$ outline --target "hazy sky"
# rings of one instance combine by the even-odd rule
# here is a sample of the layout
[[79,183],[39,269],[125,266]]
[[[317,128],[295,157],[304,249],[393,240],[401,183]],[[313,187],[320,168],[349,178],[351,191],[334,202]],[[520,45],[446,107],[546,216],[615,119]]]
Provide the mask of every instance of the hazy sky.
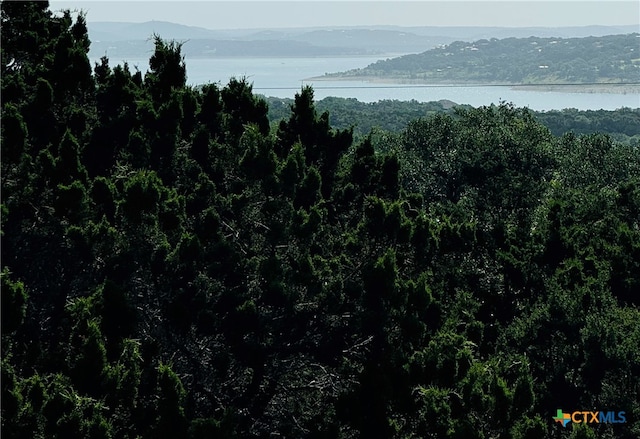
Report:
[[484,1],[375,1],[367,0],[353,1],[311,1],[307,0],[287,1],[221,1],[207,0],[184,2],[150,0],[128,1],[60,1],[50,0],[51,10],[66,8],[86,10],[88,21],[116,21],[141,22],[153,20],[166,21],[212,29],[297,27],[314,26],[394,25],[407,26],[507,26],[511,27],[538,26],[548,27],[598,25],[627,25],[640,23],[640,2],[636,0],[630,1],[538,1],[534,0]]

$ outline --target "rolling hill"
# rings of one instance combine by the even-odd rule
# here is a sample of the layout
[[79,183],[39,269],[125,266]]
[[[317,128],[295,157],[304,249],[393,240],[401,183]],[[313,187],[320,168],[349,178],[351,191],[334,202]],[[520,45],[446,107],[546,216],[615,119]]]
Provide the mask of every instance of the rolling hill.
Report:
[[361,69],[326,75],[327,78],[352,79],[356,78],[377,79],[421,83],[495,83],[518,84],[591,83],[640,83],[640,33],[629,34],[579,38],[549,38],[531,37],[527,38],[483,39],[470,43],[459,41],[420,53],[379,61]]

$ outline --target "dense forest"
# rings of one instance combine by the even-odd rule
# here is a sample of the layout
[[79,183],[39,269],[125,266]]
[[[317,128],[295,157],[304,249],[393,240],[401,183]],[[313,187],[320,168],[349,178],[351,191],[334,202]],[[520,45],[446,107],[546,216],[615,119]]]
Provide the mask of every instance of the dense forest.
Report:
[[638,83],[640,75],[640,33],[579,38],[547,38],[531,37],[527,38],[483,39],[472,43],[459,41],[420,53],[379,61],[364,68],[325,76],[356,77],[375,77],[432,83],[499,83],[522,84],[593,83]]
[[[410,122],[396,134],[377,131],[355,143],[351,129],[332,129],[328,113],[316,110],[311,87],[297,92],[286,119],[270,124],[267,105],[245,80],[231,79],[226,86],[188,87],[181,45],[156,37],[147,72],[132,72],[127,65],[111,67],[107,58],[91,67],[85,16],[68,13],[52,15],[46,2],[2,2],[2,68],[2,261],[1,410],[3,438],[161,438],[261,437],[318,438],[638,438],[640,429],[640,150],[601,134],[555,136],[527,110],[507,104],[437,113]],[[616,412],[602,423],[554,422],[559,410]]]
[[[448,100],[428,102],[389,100],[366,103],[353,98],[327,97],[314,103],[318,112],[329,112],[331,127],[339,129],[353,128],[354,139],[365,137],[374,129],[380,129],[391,132],[400,132],[414,119],[429,117],[439,113],[455,114],[456,109],[472,109],[467,105],[460,105]],[[593,134],[598,132],[607,134],[617,141],[634,145],[640,145],[640,108],[621,108],[617,110],[587,110],[567,109],[542,112],[530,111],[534,118],[548,128],[555,137],[570,132],[576,134]],[[266,97],[269,109],[268,115],[271,122],[278,122],[289,117],[291,107],[295,99],[271,97]]]

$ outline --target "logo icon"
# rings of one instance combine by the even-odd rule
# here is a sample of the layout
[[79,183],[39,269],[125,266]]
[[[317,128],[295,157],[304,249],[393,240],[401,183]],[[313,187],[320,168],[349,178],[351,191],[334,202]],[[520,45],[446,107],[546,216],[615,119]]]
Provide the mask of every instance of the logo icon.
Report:
[[571,423],[571,415],[568,413],[563,413],[562,409],[557,409],[557,412],[555,417],[553,417],[554,421],[560,423],[564,428],[570,421]]

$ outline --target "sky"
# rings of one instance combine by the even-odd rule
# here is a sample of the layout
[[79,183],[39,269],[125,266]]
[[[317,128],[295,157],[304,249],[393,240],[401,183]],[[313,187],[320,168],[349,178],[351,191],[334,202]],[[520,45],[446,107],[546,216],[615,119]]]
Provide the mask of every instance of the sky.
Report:
[[81,9],[87,12],[88,22],[106,21],[142,22],[156,20],[214,29],[288,28],[293,27],[388,25],[409,26],[462,26],[549,27],[600,25],[640,25],[640,2],[636,0],[630,1],[607,1],[573,0],[551,1],[527,0],[489,1],[478,0],[420,1],[382,1],[360,0],[327,1],[321,0],[260,1],[252,0],[220,1],[212,0],[190,1],[164,1],[152,0],[122,1],[102,0],[62,1],[50,0],[50,9]]

